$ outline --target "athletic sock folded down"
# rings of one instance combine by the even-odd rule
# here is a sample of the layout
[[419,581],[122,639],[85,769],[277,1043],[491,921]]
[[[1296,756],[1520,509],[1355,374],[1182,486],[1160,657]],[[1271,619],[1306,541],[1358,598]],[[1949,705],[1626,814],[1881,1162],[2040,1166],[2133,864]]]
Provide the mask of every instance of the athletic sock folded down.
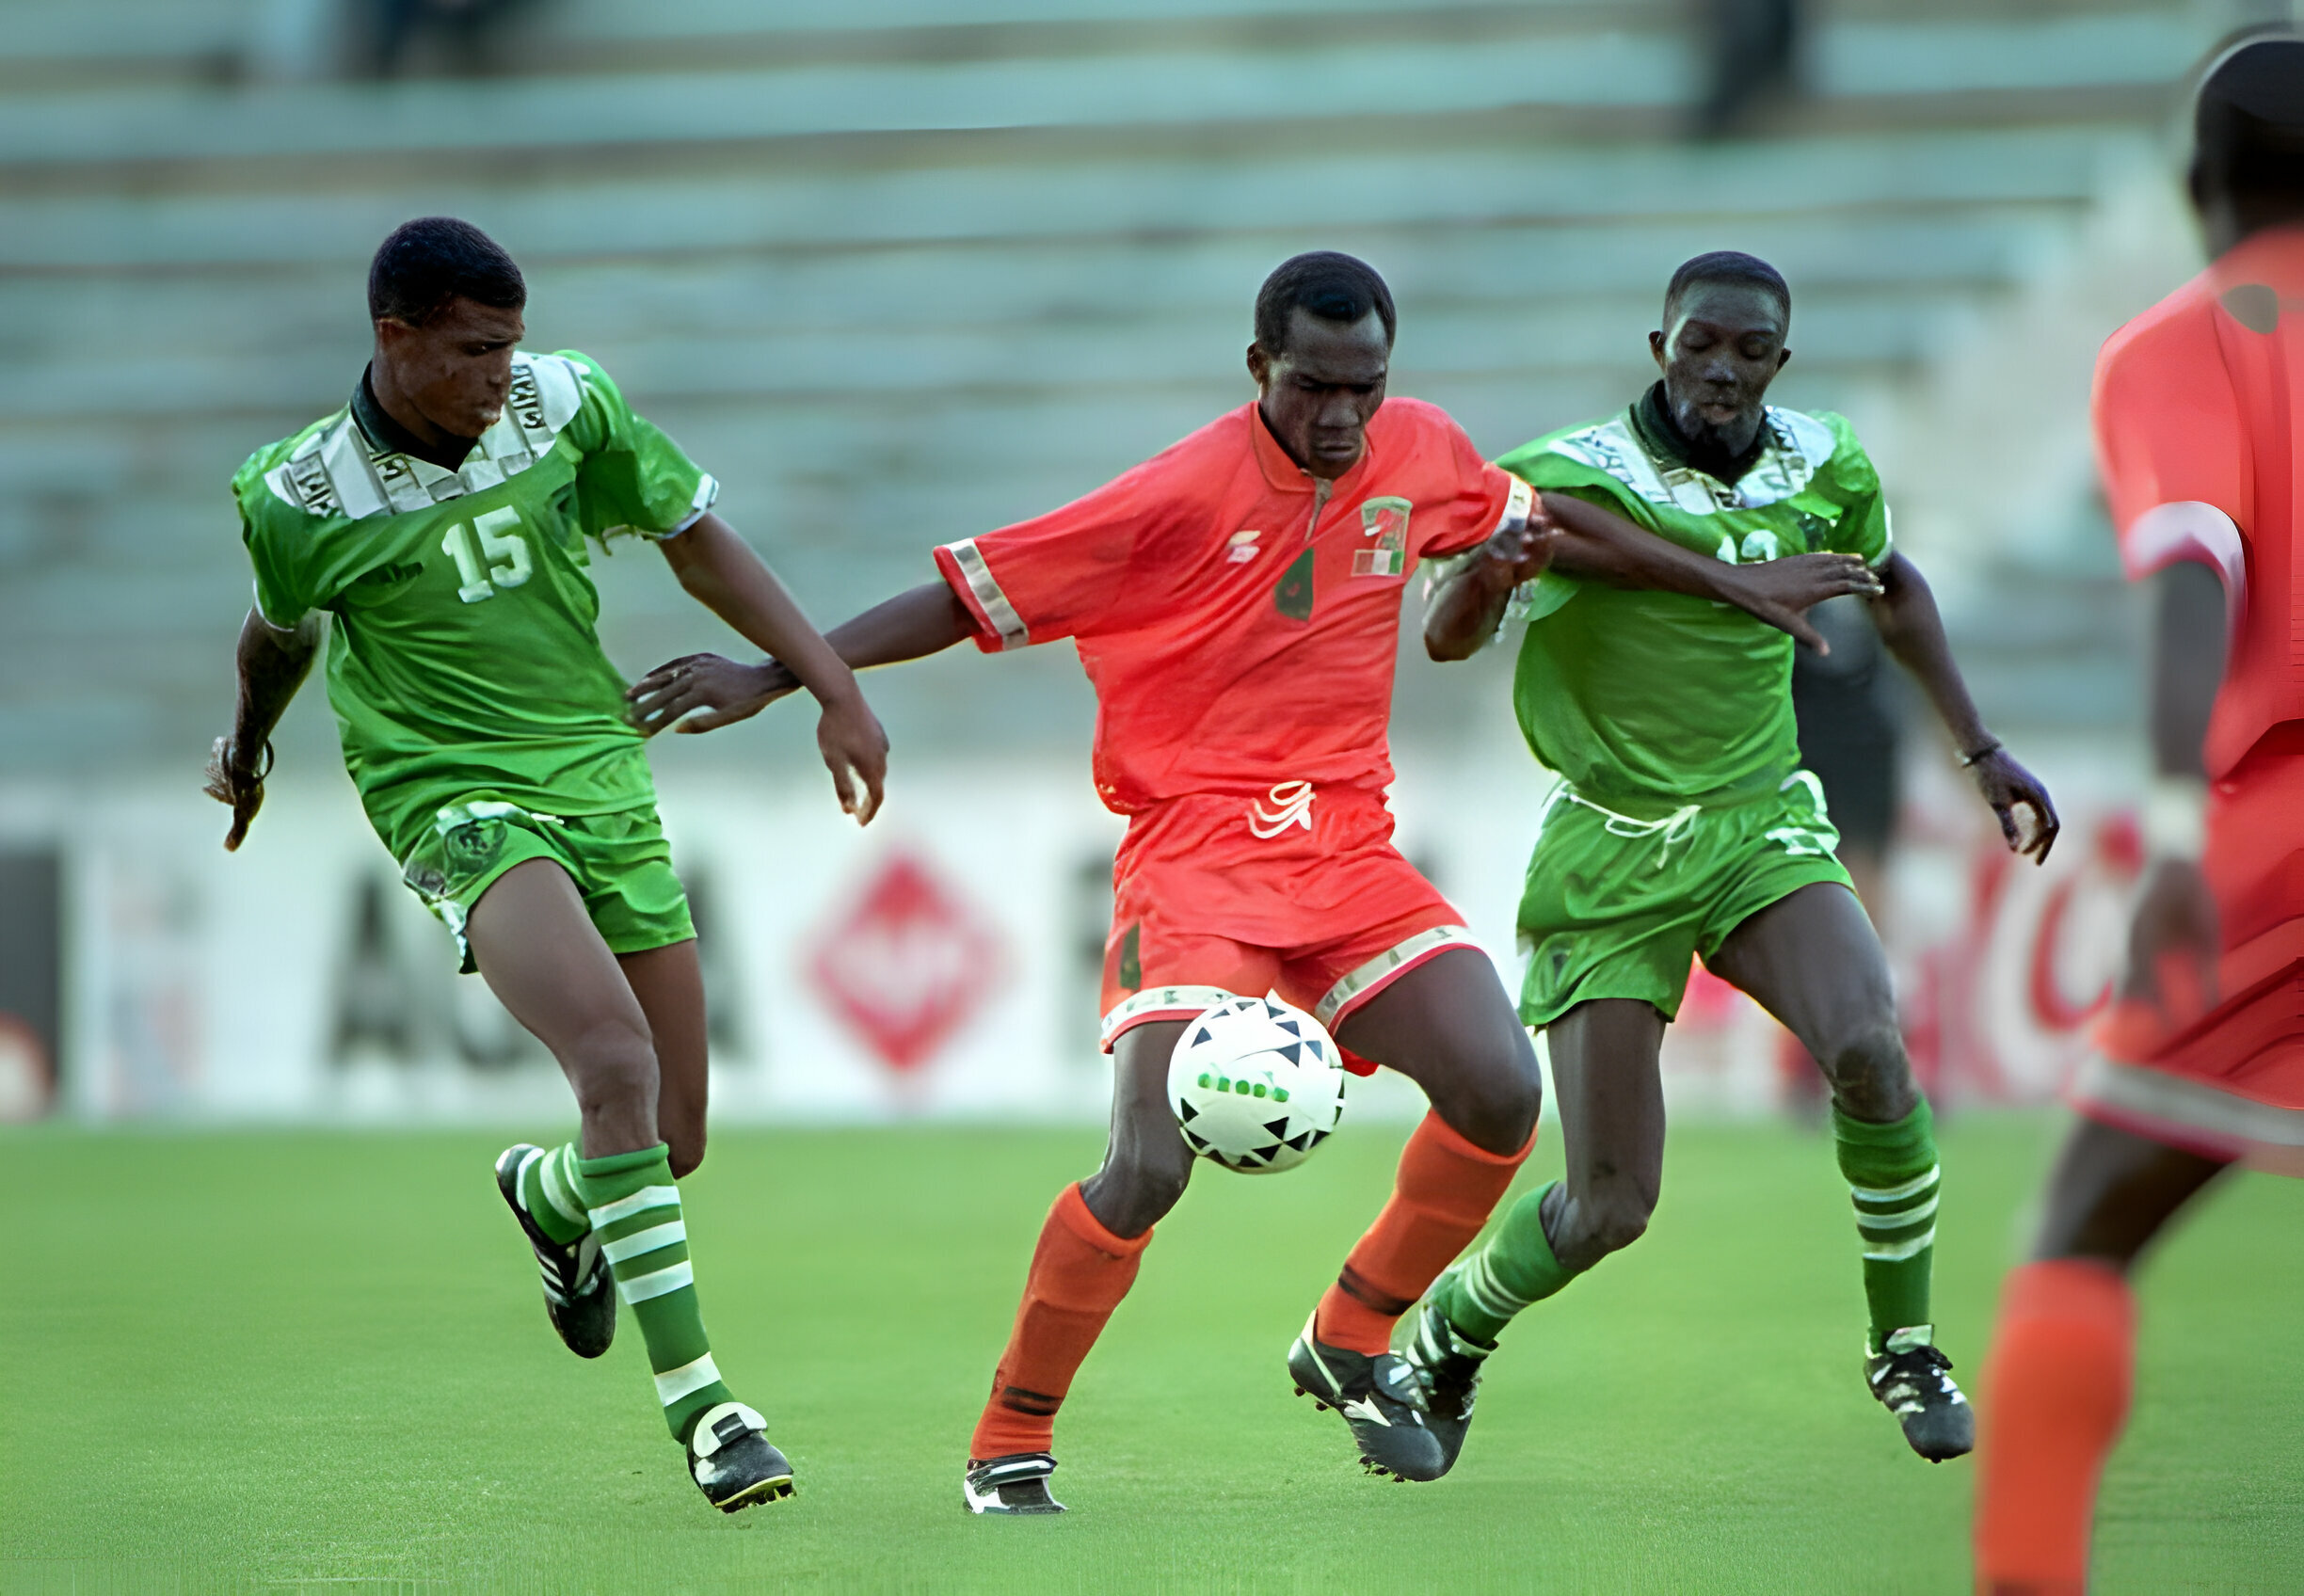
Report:
[[714,1365],[695,1287],[680,1194],[672,1176],[666,1148],[661,1143],[650,1148],[576,1162],[581,1195],[613,1271],[618,1295],[640,1324],[664,1415],[675,1439],[685,1442],[696,1419],[712,1406],[734,1399]]

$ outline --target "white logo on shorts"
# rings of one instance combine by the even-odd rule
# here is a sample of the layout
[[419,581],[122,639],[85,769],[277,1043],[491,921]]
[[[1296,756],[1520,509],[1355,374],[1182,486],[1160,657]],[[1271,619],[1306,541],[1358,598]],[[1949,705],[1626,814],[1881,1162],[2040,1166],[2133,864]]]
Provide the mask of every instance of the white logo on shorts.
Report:
[[1273,808],[1268,812],[1262,801],[1253,802],[1249,825],[1252,835],[1260,839],[1272,839],[1291,827],[1300,827],[1309,832],[1313,829],[1311,810],[1315,795],[1313,783],[1300,780],[1278,784],[1270,790],[1267,799]]

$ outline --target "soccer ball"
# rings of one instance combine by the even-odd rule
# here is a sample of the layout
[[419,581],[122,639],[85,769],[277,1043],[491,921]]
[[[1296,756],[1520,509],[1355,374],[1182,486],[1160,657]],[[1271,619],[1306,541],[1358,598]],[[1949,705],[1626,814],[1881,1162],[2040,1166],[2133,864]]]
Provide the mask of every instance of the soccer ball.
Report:
[[1274,998],[1232,998],[1205,1011],[1188,1028],[1172,1053],[1168,1081],[1170,1101],[1188,1145],[1198,1155],[1240,1173],[1272,1173],[1293,1168],[1336,1127],[1342,1114],[1345,1074],[1335,1043],[1312,1016]]

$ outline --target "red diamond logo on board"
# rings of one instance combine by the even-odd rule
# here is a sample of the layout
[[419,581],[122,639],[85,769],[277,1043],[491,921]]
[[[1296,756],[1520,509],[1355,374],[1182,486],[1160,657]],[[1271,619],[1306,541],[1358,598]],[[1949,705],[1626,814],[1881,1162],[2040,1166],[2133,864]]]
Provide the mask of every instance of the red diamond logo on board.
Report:
[[928,1062],[984,1001],[1002,970],[1002,949],[1000,935],[917,855],[898,849],[888,854],[865,884],[856,903],[835,918],[809,962],[809,973],[819,994],[889,1068],[906,1074]]

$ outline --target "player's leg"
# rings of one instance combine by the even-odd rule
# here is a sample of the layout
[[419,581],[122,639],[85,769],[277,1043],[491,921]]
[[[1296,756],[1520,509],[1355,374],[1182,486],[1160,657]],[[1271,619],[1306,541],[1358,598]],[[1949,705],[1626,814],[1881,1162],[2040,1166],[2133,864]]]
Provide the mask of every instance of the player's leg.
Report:
[[1545,1033],[1563,1138],[1565,1177],[1530,1191],[1515,1201],[1486,1243],[1444,1280],[1433,1301],[1450,1333],[1484,1355],[1514,1317],[1643,1234],[1659,1194],[1665,1125],[1659,1062],[1665,1018],[1654,1005],[1639,999],[1602,998],[1580,1003],[1549,1024]]
[[1914,1083],[1896,1019],[1892,980],[1879,938],[1852,891],[1837,881],[1810,881],[1743,918],[1706,958],[1709,968],[1752,996],[1789,1029],[1818,1061],[1832,1091],[1832,1114],[1839,1168],[1849,1185],[1863,1253],[1863,1274],[1869,1313],[1867,1377],[1875,1396],[1896,1414],[1913,1450],[1936,1462],[1973,1447],[1974,1415],[1934,1344],[1930,1304],[1933,1242],[1941,1176],[1929,1107]]
[[613,1268],[616,1291],[641,1325],[665,1423],[689,1452],[692,1473],[709,1500],[727,1510],[790,1492],[791,1468],[764,1437],[759,1414],[735,1400],[717,1371],[700,1316],[677,1186],[657,1127],[658,1075],[654,1040],[644,1011],[566,870],[553,860],[531,857],[495,878],[470,911],[464,931],[474,963],[509,1013],[551,1048],[577,1095],[582,1125],[573,1182],[602,1255]]
[[2009,1274],[1985,1376],[1991,1401],[1980,1449],[1975,1547],[1978,1589],[1989,1596],[2077,1596],[2085,1588],[2094,1497],[2102,1467],[2125,1421],[2132,1378],[2135,1310],[2126,1277],[2148,1242],[2231,1165],[2084,1117],[2068,1136],[2049,1182],[2046,1213],[2029,1262]]
[[1172,1209],[1185,1189],[1193,1164],[1167,1100],[1167,1063],[1186,1022],[1162,1020],[1133,1026],[1113,1040],[1114,1082],[1111,1134],[1105,1160],[1096,1174],[1061,1191],[1043,1223],[1009,1341],[995,1371],[992,1391],[972,1437],[963,1496],[977,1513],[1045,1513],[1064,1510],[1048,1492],[1055,1417],[1080,1365],[1134,1280],[1155,1222]]
[[706,1146],[709,1051],[705,998],[696,941],[692,937],[666,946],[617,955],[617,962],[646,1018],[657,1061],[656,1126],[676,1179],[686,1179],[702,1162]]
[[1476,1369],[1427,1416],[1416,1412],[1413,1369],[1389,1350],[1395,1325],[1442,1270],[1478,1234],[1532,1146],[1542,1084],[1531,1046],[1485,954],[1468,947],[1448,946],[1389,980],[1336,1022],[1337,1040],[1354,1052],[1415,1078],[1432,1106],[1401,1152],[1393,1192],[1373,1224],[1357,1242],[1289,1353],[1289,1367],[1299,1388],[1346,1415],[1367,1467],[1404,1478],[1435,1478],[1452,1465],[1468,1422]]

